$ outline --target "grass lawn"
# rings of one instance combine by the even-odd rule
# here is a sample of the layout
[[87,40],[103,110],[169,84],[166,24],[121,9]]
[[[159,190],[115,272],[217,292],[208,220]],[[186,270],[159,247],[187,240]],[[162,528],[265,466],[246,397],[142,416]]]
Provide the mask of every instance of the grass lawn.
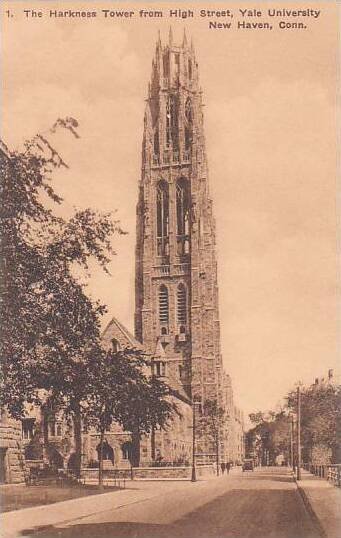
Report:
[[90,495],[110,492],[121,489],[117,487],[106,486],[100,491],[97,485],[77,485],[73,486],[67,485],[62,486],[58,485],[48,485],[28,486],[24,485],[12,486],[0,486],[0,504],[2,513],[14,510],[47,504]]

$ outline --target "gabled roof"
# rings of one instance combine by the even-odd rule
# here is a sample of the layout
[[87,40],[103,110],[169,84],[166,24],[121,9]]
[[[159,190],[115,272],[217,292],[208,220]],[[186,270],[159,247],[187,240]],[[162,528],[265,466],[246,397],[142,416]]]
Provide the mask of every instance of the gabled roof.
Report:
[[105,347],[110,346],[113,339],[117,340],[121,347],[127,347],[139,349],[143,350],[143,347],[139,341],[131,334],[129,330],[124,327],[114,316],[106,327],[102,334],[102,341]]
[[11,154],[6,144],[0,138],[0,150],[1,154],[10,159],[11,155]]

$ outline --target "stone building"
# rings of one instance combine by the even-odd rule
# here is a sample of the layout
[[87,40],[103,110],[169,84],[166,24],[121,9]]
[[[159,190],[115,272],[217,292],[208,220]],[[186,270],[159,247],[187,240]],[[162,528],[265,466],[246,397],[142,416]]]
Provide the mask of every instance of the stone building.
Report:
[[225,399],[224,404],[227,416],[226,417],[225,430],[224,434],[226,439],[225,448],[225,461],[232,462],[235,464],[242,462],[245,455],[244,428],[244,419],[243,412],[236,406],[234,401],[232,384],[230,376],[224,373],[223,378],[223,384],[224,388],[223,393]]
[[[136,215],[135,338],[114,317],[104,331],[103,342],[105,346],[142,348],[152,359],[153,374],[162,377],[172,387],[174,399],[180,412],[167,431],[157,431],[141,440],[141,466],[157,461],[172,462],[189,462],[192,454],[192,421],[194,408],[199,420],[206,400],[215,400],[226,412],[226,420],[219,432],[219,457],[221,461],[238,461],[242,453],[243,418],[234,405],[230,378],[224,373],[220,345],[220,322],[219,318],[215,223],[209,189],[203,118],[202,90],[200,86],[198,65],[193,45],[188,43],[185,34],[181,45],[174,44],[171,31],[168,43],[163,45],[158,38],[147,97],[142,148],[142,166]],[[30,416],[23,424],[26,457],[52,461],[56,466],[71,465],[74,449],[72,429],[62,415],[50,415]],[[117,425],[106,433],[106,456],[108,463],[118,467],[129,465],[131,436]],[[196,442],[197,463],[213,462],[216,458],[216,451],[209,434],[199,427]],[[90,465],[98,459],[99,433],[83,430],[83,466]]]
[[[203,118],[202,90],[200,86],[198,65],[193,45],[188,43],[185,34],[181,45],[175,44],[170,30],[169,43],[162,45],[160,37],[157,41],[146,105],[142,151],[142,167],[137,210],[135,335],[147,352],[154,356],[154,370],[181,394],[202,409],[206,400],[216,400],[221,407],[227,407],[220,343],[220,323],[219,319],[215,223],[209,189]],[[208,461],[216,456],[209,440],[203,435],[197,441],[197,454]],[[226,459],[227,431],[224,427],[220,434],[220,457]]]
[[[39,407],[31,405],[26,408],[27,416],[22,422],[22,426],[18,425],[17,437],[23,446],[27,467],[42,467],[47,465],[56,468],[73,468],[75,455],[75,442],[72,422],[65,417],[62,410],[54,412],[45,406]],[[180,414],[175,414],[168,430],[163,432],[162,436],[156,434],[154,446],[150,442],[150,438],[144,436],[141,441],[140,466],[147,466],[156,461],[161,462],[176,462],[183,464],[189,462],[191,457],[192,441],[191,427],[192,423],[192,409],[189,401],[175,394],[173,397]],[[115,422],[105,434],[104,445],[104,469],[117,468],[122,469],[131,467],[131,433],[124,430]],[[134,337],[116,318],[112,319],[103,332],[102,338],[103,346],[107,348],[112,346],[118,351],[128,348],[141,350],[142,346]],[[83,423],[82,440],[82,467],[94,467],[98,464],[100,435],[94,428],[87,428]]]
[[22,440],[22,430],[20,421],[16,421],[9,416],[6,410],[2,410],[0,420],[0,484],[9,483],[20,483],[24,481],[26,470],[26,465],[24,455]]

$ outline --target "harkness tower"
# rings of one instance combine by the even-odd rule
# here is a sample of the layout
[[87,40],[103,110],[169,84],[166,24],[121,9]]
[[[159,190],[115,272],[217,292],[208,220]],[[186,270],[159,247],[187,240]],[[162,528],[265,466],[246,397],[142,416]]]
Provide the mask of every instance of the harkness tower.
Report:
[[212,201],[209,195],[203,116],[202,91],[199,84],[198,66],[193,45],[188,43],[185,34],[181,45],[175,45],[170,30],[169,43],[163,45],[159,36],[152,65],[152,76],[149,84],[145,115],[142,154],[142,167],[137,210],[136,289],[135,334],[154,359],[154,374],[161,376],[179,392],[202,403],[208,399],[216,399],[224,406],[222,360],[220,346],[220,328],[218,304],[217,268],[215,248],[215,222],[212,212]]

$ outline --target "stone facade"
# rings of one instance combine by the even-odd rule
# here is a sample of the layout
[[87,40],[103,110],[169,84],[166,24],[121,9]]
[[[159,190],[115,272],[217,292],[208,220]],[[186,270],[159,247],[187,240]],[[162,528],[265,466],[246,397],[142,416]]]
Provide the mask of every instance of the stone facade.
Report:
[[0,483],[21,483],[25,481],[26,467],[23,449],[22,440],[21,423],[10,418],[6,410],[2,410],[0,421]]
[[[187,463],[191,460],[192,440],[191,425],[192,427],[192,409],[189,400],[180,394],[175,394],[172,399],[178,410],[178,414],[174,414],[173,419],[167,430],[153,432],[153,435],[143,437],[141,441],[140,454],[140,465],[148,465],[156,461],[161,462],[172,462]],[[114,317],[105,330],[102,336],[102,340],[105,346],[113,345],[118,349],[126,347],[138,349],[142,349],[141,343],[133,337],[127,329]],[[115,425],[116,431],[115,437],[128,435],[128,439],[124,439],[125,442],[130,442],[130,433],[125,432],[117,425]],[[114,443],[115,439],[110,439],[109,433],[109,442]],[[125,464],[122,460],[117,465]]]
[[[215,222],[209,190],[203,119],[202,91],[200,87],[198,65],[193,46],[188,44],[185,35],[181,46],[176,45],[170,32],[168,44],[164,45],[158,40],[152,66],[152,75],[148,90],[142,150],[142,168],[137,209],[135,335],[154,359],[156,372],[178,391],[190,400],[203,405],[206,400],[216,400],[220,406],[226,408],[227,400],[220,346],[220,324],[219,320]],[[198,438],[198,452],[214,457],[212,445],[207,439]],[[227,431],[225,427],[220,434],[220,457],[227,457]]]
[[[72,423],[64,416],[62,411],[54,414],[38,407],[31,405],[26,408],[27,416],[23,421],[22,426],[18,424],[18,435],[20,440],[23,435],[22,442],[27,460],[30,467],[39,467],[48,465],[57,468],[72,468],[74,464],[75,448],[74,435]],[[140,465],[149,465],[153,462],[177,462],[181,464],[187,464],[191,461],[192,437],[191,429],[192,423],[192,407],[184,397],[174,395],[172,398],[179,412],[174,417],[167,430],[157,432],[152,436],[144,436],[141,440]],[[115,423],[105,434],[104,465],[105,470],[130,468],[131,442],[131,432],[124,431],[119,424]],[[126,348],[142,349],[141,345],[131,334],[116,318],[112,319],[102,334],[102,341],[105,348],[113,346],[118,350]],[[84,428],[82,434],[82,467],[94,466],[98,465],[98,448],[100,440],[100,434],[91,427],[88,431]]]

